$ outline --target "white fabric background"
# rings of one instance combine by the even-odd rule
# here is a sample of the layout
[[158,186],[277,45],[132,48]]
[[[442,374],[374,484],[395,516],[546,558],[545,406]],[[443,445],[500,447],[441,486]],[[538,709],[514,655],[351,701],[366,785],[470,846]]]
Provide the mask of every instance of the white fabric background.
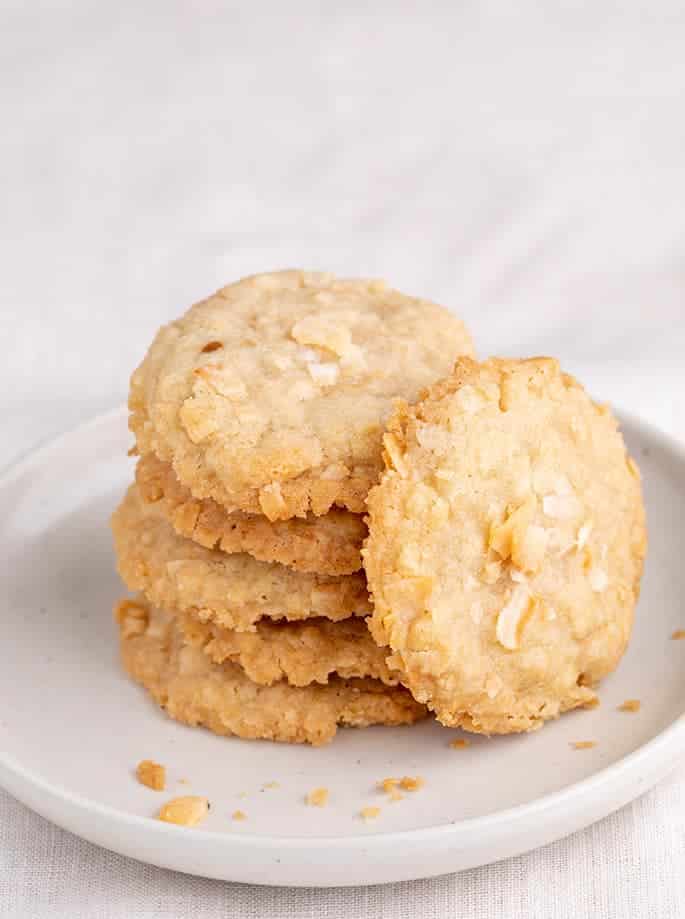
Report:
[[[0,403],[3,464],[36,442],[124,399],[127,377],[157,325],[218,285],[250,271],[294,265],[389,278],[398,287],[452,305],[469,321],[482,353],[555,353],[599,394],[685,439],[682,354],[685,349],[685,11],[680,3],[408,2],[266,2],[30,3],[0,2]],[[679,917],[685,915],[685,770],[625,810],[583,832],[523,858],[433,881],[348,891],[267,890],[192,879],[140,865],[81,842],[33,815],[0,791],[0,917],[136,918],[177,916],[228,917]]]

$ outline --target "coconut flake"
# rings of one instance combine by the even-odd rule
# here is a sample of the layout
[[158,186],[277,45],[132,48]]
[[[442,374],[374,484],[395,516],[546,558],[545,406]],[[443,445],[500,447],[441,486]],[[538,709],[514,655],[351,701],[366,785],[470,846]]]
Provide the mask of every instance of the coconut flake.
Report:
[[340,358],[341,366],[350,373],[355,374],[364,373],[368,368],[366,358],[363,349],[359,346],[351,343],[345,350]]
[[564,495],[552,494],[543,497],[543,511],[545,515],[553,519],[569,519],[577,516],[580,510],[580,504],[577,498],[572,495]]
[[471,385],[468,384],[461,387],[457,392],[455,396],[455,401],[464,412],[468,414],[475,414],[482,408],[485,403],[483,396]]
[[339,378],[340,372],[339,366],[334,363],[312,363],[307,364],[309,372],[313,380],[320,385],[325,386],[331,386],[335,384]]
[[609,582],[606,572],[602,568],[593,567],[589,573],[589,580],[591,588],[594,592],[601,593],[607,589]]
[[524,528],[521,536],[515,531],[512,546],[512,562],[521,569],[528,572],[534,572],[538,570],[544,559],[549,539],[546,528],[534,525]]
[[530,603],[530,593],[528,587],[520,583],[514,590],[508,603],[503,607],[498,616],[496,628],[496,636],[501,645],[510,650],[516,650],[519,645],[519,633],[521,621]]
[[593,528],[593,521],[588,521],[581,526],[578,532],[576,543],[578,550],[582,550],[586,544]]

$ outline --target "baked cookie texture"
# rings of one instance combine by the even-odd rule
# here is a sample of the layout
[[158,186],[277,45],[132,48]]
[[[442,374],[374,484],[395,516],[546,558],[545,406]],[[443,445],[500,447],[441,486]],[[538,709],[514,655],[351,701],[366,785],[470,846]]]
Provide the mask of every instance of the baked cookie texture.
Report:
[[386,471],[369,496],[369,535],[363,555],[375,609],[369,625],[378,643],[390,646],[389,666],[399,670],[416,699],[429,705],[443,724],[485,734],[533,730],[566,710],[593,702],[595,683],[615,668],[629,641],[646,548],[645,519],[638,468],[627,452],[616,422],[608,408],[593,403],[581,386],[551,359],[473,361],[460,358],[449,378],[430,387],[415,406],[400,405],[384,438]]
[[199,618],[233,629],[253,631],[256,622],[264,616],[276,619],[295,620],[322,617],[337,621],[354,616],[367,616],[371,610],[364,573],[337,577],[296,572],[282,565],[262,563],[246,553],[230,555],[208,549],[178,535],[166,519],[159,504],[144,503],[135,484],[129,490],[112,517],[112,525],[119,573],[130,590],[141,592],[155,605],[174,611],[195,612]]
[[272,522],[262,515],[247,514],[239,511],[230,513],[212,499],[195,499],[187,488],[180,483],[169,463],[162,462],[153,454],[147,454],[138,461],[136,468],[136,480],[141,497],[148,503],[157,503],[177,533],[211,549],[215,548],[230,554],[245,552],[262,561],[283,564],[300,571],[337,575],[352,573],[361,569],[361,547],[367,531],[363,516],[334,508],[320,518],[310,513],[305,517]]
[[411,724],[426,715],[426,709],[415,701],[406,689],[386,686],[374,679],[332,679],[324,686],[294,687],[283,681],[263,687],[251,681],[238,665],[232,663],[214,664],[201,649],[184,644],[172,615],[137,600],[124,600],[115,611],[119,625],[122,661],[129,675],[146,689],[171,718],[190,725],[204,725],[216,734],[297,743],[323,744],[331,740],[340,724],[363,728],[374,724],[397,725]]
[[292,686],[304,686],[314,683],[327,683],[333,674],[343,678],[373,677],[388,685],[398,685],[398,673],[390,671],[386,663],[386,650],[375,643],[363,619],[350,619],[335,623],[325,619],[315,619],[304,622],[276,622],[265,619],[258,621],[255,632],[240,632],[203,621],[189,613],[178,617],[178,624],[185,642],[201,649],[216,663],[230,661],[239,665],[253,682],[268,686],[285,678]]
[[142,363],[132,376],[130,391],[130,426],[141,454],[152,453],[172,466],[180,482],[198,499],[211,498],[230,511],[239,510],[276,520],[324,514],[335,504],[359,514],[365,511],[365,496],[380,474],[382,431],[397,396],[412,401],[422,388],[447,373],[457,355],[473,354],[472,341],[462,322],[440,306],[401,294],[378,281],[341,280],[327,274],[292,270],[252,276],[222,289],[159,331]]

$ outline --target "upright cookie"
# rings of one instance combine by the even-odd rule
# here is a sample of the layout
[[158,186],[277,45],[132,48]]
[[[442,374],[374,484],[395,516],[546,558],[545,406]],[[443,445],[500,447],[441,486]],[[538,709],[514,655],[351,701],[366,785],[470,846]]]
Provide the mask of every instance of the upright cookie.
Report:
[[242,631],[253,630],[257,621],[263,617],[296,621],[317,617],[339,620],[369,614],[371,609],[363,573],[339,577],[299,573],[281,565],[261,562],[246,554],[228,555],[222,552],[209,550],[177,535],[157,504],[147,504],[141,500],[137,486],[132,486],[111,519],[119,572],[129,589],[142,592],[155,605],[179,612],[193,611],[204,620]]
[[338,725],[364,727],[376,724],[393,725],[411,724],[427,714],[404,688],[389,687],[374,679],[333,679],[326,685],[294,687],[282,681],[269,686],[261,686],[251,681],[238,665],[232,663],[214,664],[202,650],[184,644],[172,616],[138,601],[125,600],[117,606],[116,615],[119,624],[123,664],[131,677],[145,687],[172,719],[191,725],[202,725],[218,734],[295,743],[325,744],[334,736]]
[[172,466],[179,480],[199,499],[212,498],[227,509],[264,514],[271,520],[325,513],[335,504],[361,514],[367,493],[381,471],[381,434],[395,398],[413,399],[422,388],[447,372],[458,355],[473,353],[471,339],[461,321],[437,305],[398,293],[379,281],[339,280],[328,274],[285,271],[246,278],[217,292],[159,331],[145,358],[130,380],[130,425],[141,453],[153,453]]
[[240,632],[200,620],[190,612],[178,617],[178,624],[185,642],[200,648],[216,663],[232,662],[238,664],[253,682],[267,686],[284,679],[293,686],[305,686],[315,682],[325,684],[334,675],[345,678],[373,677],[388,685],[399,684],[398,674],[391,672],[386,663],[386,650],[375,643],[364,620],[357,618],[336,622],[324,619],[314,619],[303,622],[277,622],[267,619],[259,620],[254,632]]
[[258,560],[286,565],[300,571],[336,575],[352,573],[362,568],[360,550],[367,531],[362,515],[339,509],[332,509],[324,515],[318,517],[310,513],[305,517],[272,522],[262,515],[239,512],[230,513],[212,499],[196,499],[178,480],[170,464],[161,462],[153,453],[140,458],[136,468],[136,481],[142,498],[148,503],[159,503],[160,508],[178,533],[208,548],[217,548],[226,553],[247,552]]
[[556,360],[540,358],[524,361],[492,360],[479,364],[469,359],[459,359],[451,376],[430,388],[415,407],[401,407],[390,423],[384,442],[387,469],[369,497],[369,538],[363,555],[376,610],[370,622],[375,638],[394,651],[389,661],[418,700],[428,703],[442,723],[486,734],[532,730],[564,711],[594,699],[593,686],[616,666],[629,640],[646,547],[645,521],[638,468],[628,455],[615,419],[607,408],[595,405],[576,381],[561,372]]

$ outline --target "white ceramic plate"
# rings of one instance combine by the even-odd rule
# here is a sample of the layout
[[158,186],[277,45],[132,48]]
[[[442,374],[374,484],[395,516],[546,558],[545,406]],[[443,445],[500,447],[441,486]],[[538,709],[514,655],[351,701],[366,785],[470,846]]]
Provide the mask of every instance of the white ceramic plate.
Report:
[[[569,714],[534,735],[491,739],[473,737],[467,749],[453,751],[447,744],[456,735],[431,723],[400,729],[341,730],[331,745],[318,749],[221,738],[171,722],[119,669],[111,607],[123,591],[115,573],[107,519],[133,473],[123,409],[60,438],[17,465],[0,480],[0,531],[2,538],[0,645],[3,655],[0,671],[0,783],[27,806],[70,831],[120,853],[164,867],[221,879],[277,885],[310,886],[367,884],[431,876],[497,860],[547,843],[599,819],[639,795],[670,771],[685,749],[685,643],[669,639],[674,629],[685,628],[683,542],[685,511],[685,453],[672,442],[635,422],[624,425],[630,446],[643,468],[650,526],[650,553],[634,637],[624,662],[602,687],[600,709]],[[189,792],[208,796],[213,807],[208,821],[199,829],[176,828],[151,819],[164,799]],[[373,786],[387,775],[423,775],[426,786],[397,803],[389,803]],[[132,770],[141,758],[153,758],[168,766],[169,790],[158,794],[136,783]],[[330,788],[330,804],[323,809],[304,806],[304,794],[317,785]],[[364,805],[380,805],[380,817],[365,825],[357,814]],[[640,698],[643,708],[635,715],[616,711],[625,698]],[[573,751],[569,744],[582,739],[599,742],[593,750]],[[244,810],[248,819],[240,824],[230,820],[234,809]]]

